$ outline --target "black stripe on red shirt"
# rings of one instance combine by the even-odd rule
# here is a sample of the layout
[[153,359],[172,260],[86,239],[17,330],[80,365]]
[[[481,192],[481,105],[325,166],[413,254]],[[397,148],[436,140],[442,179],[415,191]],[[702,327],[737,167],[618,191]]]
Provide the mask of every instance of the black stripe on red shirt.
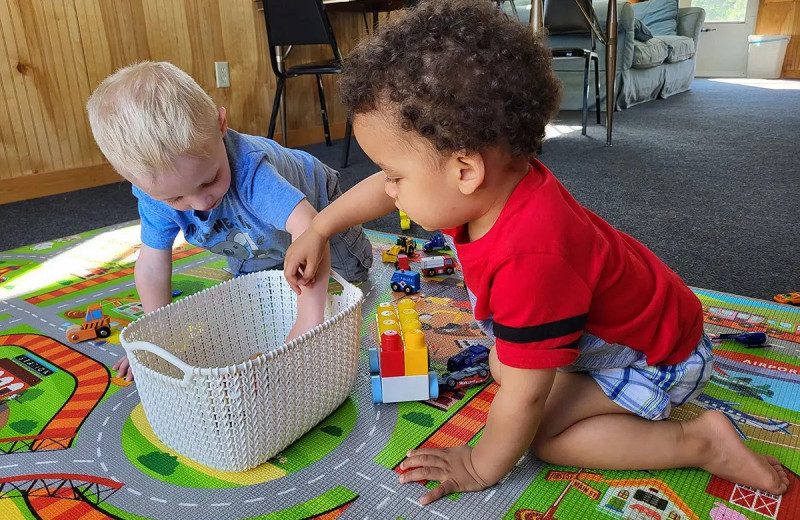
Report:
[[[517,327],[506,326],[496,322],[493,325],[493,331],[496,338],[512,343],[528,343],[544,341],[570,335],[578,332],[582,332],[587,320],[587,314],[584,314],[572,317],[535,326]],[[576,348],[574,345],[570,344],[558,348]]]

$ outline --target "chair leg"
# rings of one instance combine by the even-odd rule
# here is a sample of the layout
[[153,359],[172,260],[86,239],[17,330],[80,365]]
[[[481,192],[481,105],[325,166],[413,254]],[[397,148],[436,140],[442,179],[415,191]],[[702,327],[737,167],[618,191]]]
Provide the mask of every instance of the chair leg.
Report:
[[346,124],[345,134],[343,146],[342,159],[341,164],[341,168],[346,168],[348,164],[349,155],[351,139],[352,131],[352,122],[350,117],[348,116]]
[[510,0],[510,4],[514,15],[518,20],[520,19],[519,14],[515,5],[515,4],[514,0]]
[[321,112],[323,121],[323,125],[325,137],[326,146],[331,146],[331,142],[330,131],[325,98],[323,84],[322,80],[321,75],[317,74],[316,76],[319,96],[321,107]]
[[600,84],[599,73],[599,59],[597,55],[594,55],[592,58],[594,62],[595,82],[595,94],[596,112],[597,124],[601,124]]
[[274,139],[274,134],[277,117],[281,102],[281,97],[284,86],[284,79],[280,77],[277,78],[277,82],[275,94],[269,126],[267,137],[270,139]]
[[582,119],[582,135],[586,135],[587,122],[588,116],[589,83],[589,78],[590,56],[588,53],[585,57],[584,75],[583,96]]

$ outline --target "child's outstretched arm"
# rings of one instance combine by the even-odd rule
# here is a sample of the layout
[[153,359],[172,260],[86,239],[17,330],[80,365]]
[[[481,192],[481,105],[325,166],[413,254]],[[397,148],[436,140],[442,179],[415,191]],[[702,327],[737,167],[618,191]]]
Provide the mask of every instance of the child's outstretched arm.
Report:
[[328,251],[327,242],[330,237],[351,227],[390,213],[396,207],[394,200],[385,193],[385,174],[381,171],[365,179],[339,197],[315,217],[307,231],[300,237],[294,240],[287,252],[284,265],[284,273],[288,282],[296,293],[300,294],[300,286],[313,285],[314,278],[321,265],[323,252]]
[[[139,295],[145,314],[167,305],[171,302],[172,249],[154,249],[142,243],[134,269],[135,285]],[[125,356],[115,363],[112,368],[117,371],[117,376],[129,381],[133,380],[133,375],[130,370],[128,358]]]
[[[286,339],[286,343],[301,335],[312,328],[322,323],[327,296],[327,282],[304,287],[298,294],[298,303],[297,318]],[[292,236],[293,243],[308,229],[317,213],[316,209],[304,198],[295,208],[289,216],[286,223],[286,229]],[[318,268],[322,273],[330,273],[330,253],[328,247],[324,247],[320,253]]]
[[483,434],[473,449],[467,446],[444,449],[424,449],[409,451],[407,459],[402,462],[401,469],[411,469],[400,477],[401,483],[423,480],[438,480],[441,484],[421,497],[420,503],[425,505],[453,492],[482,490],[496,483],[511,470],[519,459],[529,448],[538,429],[546,401],[555,377],[555,369],[527,370],[502,365],[502,384],[491,405]]

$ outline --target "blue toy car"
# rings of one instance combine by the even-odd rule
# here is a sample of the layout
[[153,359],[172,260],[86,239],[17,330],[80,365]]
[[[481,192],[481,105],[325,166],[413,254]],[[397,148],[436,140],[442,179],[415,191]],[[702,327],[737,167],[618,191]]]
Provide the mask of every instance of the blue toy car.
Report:
[[390,284],[391,289],[396,292],[402,291],[406,294],[413,294],[419,291],[421,286],[419,273],[411,271],[397,270],[392,276]]
[[449,358],[447,362],[447,368],[450,373],[454,373],[464,369],[478,365],[480,363],[488,363],[489,349],[482,345],[476,345],[471,345],[455,355]]
[[438,377],[438,382],[440,386],[445,386],[452,390],[471,386],[485,382],[489,376],[489,367],[487,363],[480,363],[478,364],[453,373],[446,373]]

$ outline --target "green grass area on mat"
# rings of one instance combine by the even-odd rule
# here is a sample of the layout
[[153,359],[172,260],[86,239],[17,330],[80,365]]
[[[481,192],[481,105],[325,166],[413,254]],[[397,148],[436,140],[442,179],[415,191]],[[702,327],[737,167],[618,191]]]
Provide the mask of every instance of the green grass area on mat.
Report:
[[[38,423],[37,429],[23,435],[36,435],[64,404],[74,389],[75,381],[73,377],[61,369],[56,373],[43,379],[35,388],[45,390],[45,393],[28,403],[14,401],[9,404],[10,413],[9,422],[4,428],[0,429],[0,438],[24,436],[10,428],[10,424],[19,420],[32,420]],[[2,335],[23,334],[31,334],[48,335],[30,326],[22,324],[2,331]],[[0,347],[0,357],[13,357],[27,351],[18,347],[10,346]],[[98,403],[98,405],[123,388],[111,383]],[[73,443],[80,435],[80,429],[76,434]],[[4,349],[14,349],[20,352],[7,351]]]
[[[353,398],[348,398],[336,411],[282,452],[268,462],[289,474],[298,471],[314,463],[338,447],[351,431],[357,419],[357,407]],[[227,488],[241,486],[239,484],[212,477],[186,465],[178,462],[172,474],[166,475],[156,472],[144,465],[138,458],[160,450],[141,434],[129,417],[123,426],[122,435],[123,450],[132,464],[151,477],[177,486],[200,488]]]
[[17,269],[8,271],[1,275],[0,278],[5,278],[0,284],[0,297],[3,297],[3,290],[12,291],[15,287],[15,280],[22,276],[22,275],[35,269],[40,266],[40,263],[32,260],[22,259],[4,259],[0,261],[0,271],[2,271],[6,268],[16,266]]
[[742,396],[732,390],[720,386],[710,381],[706,386],[704,392],[712,397],[723,400],[738,403],[734,408],[750,414],[778,419],[792,423],[800,423],[800,413],[780,406],[755,399],[756,398]]
[[[465,397],[451,407],[446,412],[420,402],[403,402],[397,404],[397,422],[389,440],[384,448],[373,461],[391,470],[404,459],[408,451],[416,448],[433,433],[439,429],[447,420],[465,406],[474,395],[483,389],[486,385],[479,385],[467,390]],[[430,425],[420,425],[408,419],[415,417],[422,418],[427,416],[431,421]]]
[[[129,314],[122,312],[122,307],[130,300],[140,302],[138,293],[133,286],[124,290],[106,295],[99,300],[87,301],[64,309],[57,314],[67,322],[78,324],[84,322],[83,318],[69,318],[66,314],[76,311],[85,311],[88,306],[93,303],[100,303],[104,314],[110,316],[113,322],[115,318],[126,320],[130,322],[134,321],[143,315],[143,313]],[[179,273],[174,275],[172,285],[173,289],[182,291],[181,295],[172,300],[176,301],[211,287],[220,283],[214,281],[196,278]],[[113,300],[121,300],[122,306],[114,307]]]
[[209,252],[209,257],[214,259],[204,265],[205,267],[221,269],[228,267],[227,259],[223,258],[219,258],[219,255],[211,255]]
[[0,321],[5,320],[12,317],[13,316],[12,314],[4,313],[2,314],[0,314]]
[[[6,254],[37,254],[42,255],[51,253],[65,248],[85,239],[90,238],[110,229],[111,228],[101,228],[81,233],[73,236],[56,239],[26,246],[4,252]],[[48,248],[36,248],[36,246],[47,244],[45,243],[52,243],[52,246]]]
[[133,465],[148,476],[177,486],[193,488],[215,488],[220,489],[225,488],[238,487],[238,484],[214,478],[183,464],[178,463],[170,475],[163,475],[154,471],[140,462],[139,458],[155,452],[162,452],[141,434],[129,416],[122,429],[121,440],[124,453]]
[[[66,294],[41,302],[34,304],[40,307],[48,307],[66,301],[70,301],[80,297],[104,290],[122,283],[133,281],[133,273],[95,285],[70,293]],[[34,291],[19,296],[20,299],[27,299],[66,287],[85,281],[84,279],[76,276],[72,276],[40,288]],[[207,251],[204,251],[199,253],[186,257],[180,259],[173,262],[173,268],[177,268],[186,263],[196,261],[213,254]],[[119,270],[133,267],[134,263],[118,264],[109,273],[115,272]]]
[[351,396],[330,415],[319,424],[272,459],[270,463],[284,470],[289,474],[298,471],[319,460],[335,449],[348,436],[355,424],[358,416],[357,401],[355,396]]
[[[70,397],[75,387],[75,378],[60,368],[58,371],[48,376],[41,378],[41,382],[21,395],[22,402],[18,399],[11,400],[7,404],[10,413],[8,423],[0,429],[0,438],[10,438],[24,436],[38,435],[46,425]],[[0,358],[12,359],[17,356],[30,353],[25,349],[11,345],[0,347]],[[34,391],[39,395],[30,401],[26,401],[26,394],[33,395]],[[40,395],[38,391],[43,391]]]

